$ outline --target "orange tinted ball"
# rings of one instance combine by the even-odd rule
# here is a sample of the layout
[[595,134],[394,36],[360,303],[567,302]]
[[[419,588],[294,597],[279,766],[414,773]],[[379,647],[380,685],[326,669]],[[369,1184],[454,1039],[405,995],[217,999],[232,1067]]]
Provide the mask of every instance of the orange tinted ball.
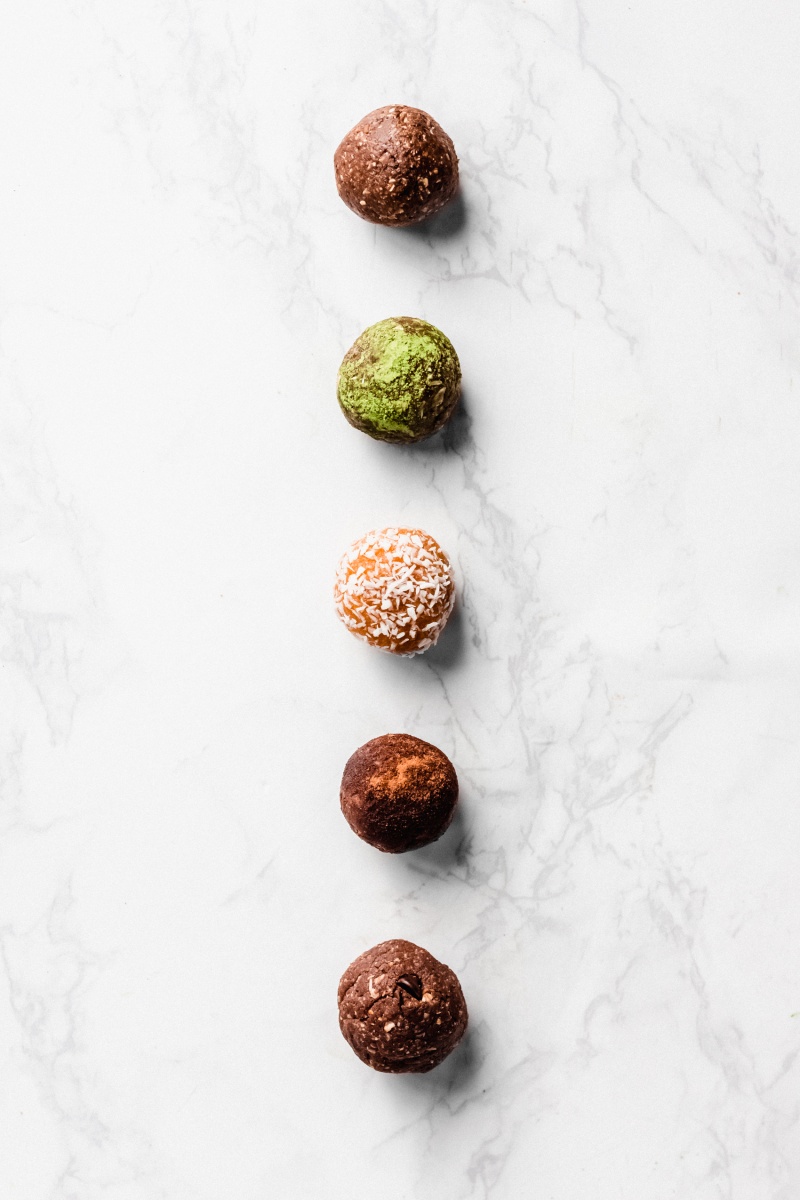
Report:
[[334,592],[338,615],[351,632],[374,646],[398,655],[411,655],[424,651],[435,643],[453,608],[455,593],[451,567],[447,556],[435,540],[421,529],[387,528],[368,533],[352,545],[339,561]]

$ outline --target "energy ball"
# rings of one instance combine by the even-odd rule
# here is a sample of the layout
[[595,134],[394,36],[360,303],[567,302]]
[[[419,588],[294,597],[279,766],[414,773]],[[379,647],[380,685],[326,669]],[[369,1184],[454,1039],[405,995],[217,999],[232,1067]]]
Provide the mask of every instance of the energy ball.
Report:
[[361,746],[349,759],[344,770],[340,792],[340,800],[342,811],[351,828],[359,837],[380,850],[391,853],[398,853],[416,849],[437,840],[451,824],[458,797],[458,779],[454,768],[448,757],[435,746],[413,736],[404,734],[389,734],[374,739]]
[[447,134],[431,116],[422,110],[402,105],[391,105],[374,110],[363,118],[344,138],[335,152],[334,161],[337,186],[341,198],[350,209],[367,221],[386,226],[405,226],[421,222],[439,211],[456,193],[458,186],[458,161],[453,143]]
[[392,527],[369,532],[350,546],[338,564],[334,592],[337,613],[350,632],[373,646],[400,656],[410,656],[424,651],[435,643],[446,623],[454,605],[455,591],[450,562],[442,549],[430,535],[419,529]]
[[468,1023],[467,1007],[457,976],[423,948],[405,940],[391,940],[377,945],[354,960],[341,978],[338,989],[339,1023],[343,1035],[361,1061],[376,1070],[389,1073],[421,1073],[431,1070],[445,1059],[461,1040]]
[[461,383],[460,363],[453,345],[442,331],[422,319],[409,317],[393,317],[381,321],[365,329],[346,353],[339,370],[337,388],[339,406],[351,425],[378,440],[395,443],[413,443],[431,436],[445,424],[458,402]]

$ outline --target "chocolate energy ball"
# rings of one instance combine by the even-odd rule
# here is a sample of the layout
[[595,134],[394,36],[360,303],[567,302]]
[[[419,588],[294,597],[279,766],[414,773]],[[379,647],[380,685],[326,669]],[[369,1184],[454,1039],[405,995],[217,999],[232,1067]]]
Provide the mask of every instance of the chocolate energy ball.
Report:
[[341,978],[338,989],[339,1023],[344,1037],[361,1060],[375,1070],[390,1073],[420,1073],[429,1071],[443,1061],[460,1041],[467,1027],[468,1011],[459,982],[453,971],[419,946],[405,940],[390,940],[375,946],[354,960]]
[[337,186],[341,198],[349,208],[367,221],[385,226],[406,226],[420,222],[436,213],[455,195],[458,185],[458,159],[451,139],[433,118],[423,110],[401,105],[391,105],[374,110],[363,118],[344,138],[335,152],[334,161]]
[[424,651],[435,643],[446,624],[455,603],[455,588],[449,559],[437,542],[423,530],[401,527],[370,531],[351,545],[339,561],[334,588],[334,599],[338,616],[352,634],[375,647],[400,656],[410,656]]
[[391,853],[398,853],[416,849],[437,840],[451,824],[458,797],[458,779],[454,768],[448,757],[435,746],[413,736],[404,734],[389,734],[371,740],[355,751],[345,766],[340,791],[340,801],[343,814],[354,832],[361,838],[380,850]]
[[393,317],[381,321],[365,329],[346,353],[339,370],[337,392],[340,408],[350,424],[378,440],[395,443],[413,443],[431,436],[445,424],[458,402],[461,383],[460,363],[453,345],[442,331],[422,319],[409,317]]

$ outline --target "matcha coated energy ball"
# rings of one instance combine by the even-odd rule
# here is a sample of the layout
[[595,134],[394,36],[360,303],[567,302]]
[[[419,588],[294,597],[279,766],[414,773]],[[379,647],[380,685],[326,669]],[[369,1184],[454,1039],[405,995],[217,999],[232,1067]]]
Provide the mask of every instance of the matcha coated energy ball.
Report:
[[461,372],[457,354],[449,339],[436,327],[419,318],[394,317],[381,321],[365,330],[348,351],[340,367],[337,390],[340,407],[350,424],[376,439],[394,443],[411,443],[430,437],[444,425],[456,406],[460,392]]

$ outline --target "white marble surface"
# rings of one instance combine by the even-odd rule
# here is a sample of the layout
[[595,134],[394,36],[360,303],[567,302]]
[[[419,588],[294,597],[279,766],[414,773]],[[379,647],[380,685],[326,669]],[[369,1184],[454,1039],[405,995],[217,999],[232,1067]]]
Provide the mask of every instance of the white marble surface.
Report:
[[[796,0],[340,0],[46,0],[5,5],[0,18],[0,519],[2,835],[0,839],[0,1194],[13,1200],[253,1200],[388,1195],[394,1200],[795,1200],[800,1193],[800,621],[800,391],[798,387],[800,12]],[[382,1078],[360,1065],[338,1034],[334,994],[341,969],[370,943],[399,934],[421,942],[460,972],[473,1017],[467,1045],[427,1078]],[[337,623],[328,592],[339,551],[365,529],[398,521],[422,524],[453,554],[462,588],[458,618],[425,658],[398,662],[359,645]],[[345,425],[332,394],[339,357],[365,324],[399,312],[429,318],[451,335],[464,363],[465,407],[444,437],[408,451],[374,444]],[[371,107],[398,100],[427,107],[455,138],[463,169],[463,203],[424,232],[376,231],[346,211],[332,187],[331,153],[341,134]],[[410,857],[384,857],[352,837],[337,808],[338,779],[346,756],[367,737],[402,728],[435,741],[455,759],[464,789],[460,820],[442,844]]]

